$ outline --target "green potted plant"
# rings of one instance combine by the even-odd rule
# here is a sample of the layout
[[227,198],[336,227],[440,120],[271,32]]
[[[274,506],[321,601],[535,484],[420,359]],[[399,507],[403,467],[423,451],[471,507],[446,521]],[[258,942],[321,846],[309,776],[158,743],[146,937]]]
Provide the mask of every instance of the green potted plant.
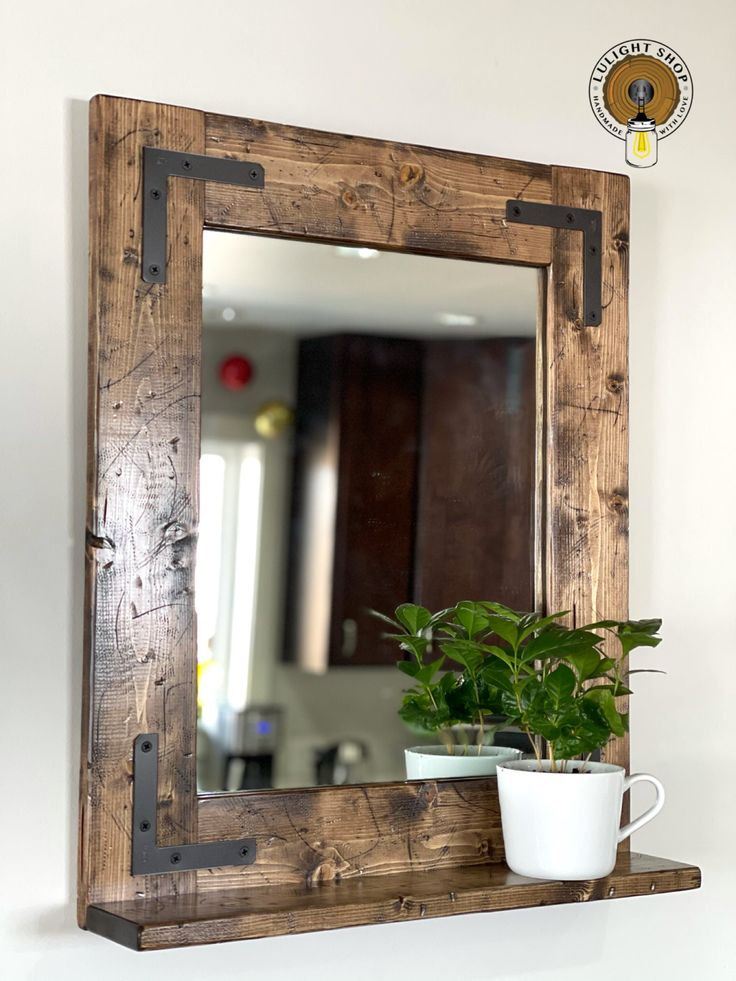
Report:
[[[622,767],[590,760],[614,736],[623,736],[628,729],[628,716],[620,712],[615,699],[632,693],[625,682],[627,658],[637,648],[658,646],[661,620],[601,621],[575,628],[564,627],[557,621],[567,614],[560,613],[529,623],[528,615],[497,607],[491,626],[499,640],[493,644],[480,643],[477,647],[506,668],[495,676],[502,690],[501,705],[508,719],[528,734],[535,748],[535,759],[502,762],[498,769],[499,792],[507,865],[518,874],[545,879],[585,880],[608,875],[615,865],[617,844],[655,816],[664,804],[664,788],[656,778],[647,774],[626,775]],[[658,791],[655,804],[636,820],[619,829],[623,793],[636,781],[650,781]]]
[[422,606],[406,603],[397,607],[393,618],[376,613],[393,631],[386,635],[395,640],[406,657],[396,665],[413,683],[404,695],[399,714],[411,730],[419,734],[436,736],[436,743],[409,747],[405,751],[407,779],[429,779],[494,775],[498,762],[521,757],[519,750],[491,745],[494,733],[503,723],[491,723],[491,719],[500,717],[503,689],[498,680],[509,673],[507,667],[481,650],[482,642],[491,633],[490,612],[483,604],[464,601],[453,607],[433,613]]

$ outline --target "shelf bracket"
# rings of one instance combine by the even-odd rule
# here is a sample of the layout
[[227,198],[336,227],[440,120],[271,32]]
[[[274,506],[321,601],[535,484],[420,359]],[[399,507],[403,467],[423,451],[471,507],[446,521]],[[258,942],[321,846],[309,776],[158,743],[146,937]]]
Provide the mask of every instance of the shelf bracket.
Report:
[[264,168],[258,163],[219,157],[195,154],[143,146],[143,223],[142,278],[146,283],[166,283],[168,179],[175,177],[224,183],[250,188],[263,189],[265,180]]
[[133,797],[132,865],[131,870],[133,875],[158,874],[189,870],[248,865],[256,860],[256,842],[254,838],[177,845],[161,847],[157,845],[158,761],[158,735],[153,733],[139,735],[134,742]]
[[601,286],[602,264],[602,211],[593,210],[512,199],[506,202],[506,221],[583,232],[583,326],[600,326],[602,315]]

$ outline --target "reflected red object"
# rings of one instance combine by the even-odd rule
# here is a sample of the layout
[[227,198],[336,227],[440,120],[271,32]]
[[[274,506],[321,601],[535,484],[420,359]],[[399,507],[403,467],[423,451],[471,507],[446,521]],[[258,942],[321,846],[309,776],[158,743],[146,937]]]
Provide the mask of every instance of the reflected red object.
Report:
[[248,385],[253,375],[253,366],[250,360],[241,355],[232,355],[225,359],[221,364],[219,370],[220,381],[225,388],[236,391],[241,389]]

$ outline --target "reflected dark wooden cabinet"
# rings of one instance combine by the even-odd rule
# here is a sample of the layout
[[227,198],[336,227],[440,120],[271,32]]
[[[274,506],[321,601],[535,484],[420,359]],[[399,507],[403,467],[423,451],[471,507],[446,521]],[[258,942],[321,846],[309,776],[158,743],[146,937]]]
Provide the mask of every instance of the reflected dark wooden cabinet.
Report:
[[383,627],[368,610],[390,611],[401,601],[414,601],[436,609],[464,598],[478,598],[478,583],[484,594],[520,608],[533,608],[533,499],[535,444],[535,342],[533,338],[435,339],[411,340],[375,335],[342,335],[306,339],[300,343],[287,614],[285,657],[310,670],[323,670],[328,665],[391,665],[397,660],[396,646],[382,638]]

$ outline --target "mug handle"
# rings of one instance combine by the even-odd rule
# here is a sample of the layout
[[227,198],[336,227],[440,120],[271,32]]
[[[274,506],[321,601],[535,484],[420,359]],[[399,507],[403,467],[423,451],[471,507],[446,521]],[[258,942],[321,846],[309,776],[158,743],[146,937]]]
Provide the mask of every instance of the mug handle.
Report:
[[665,792],[662,783],[654,776],[644,773],[638,773],[625,777],[623,793],[627,792],[634,783],[641,782],[649,782],[653,784],[658,794],[654,804],[638,818],[618,830],[618,839],[619,843],[627,838],[635,831],[642,827],[654,818],[661,810],[665,802]]

